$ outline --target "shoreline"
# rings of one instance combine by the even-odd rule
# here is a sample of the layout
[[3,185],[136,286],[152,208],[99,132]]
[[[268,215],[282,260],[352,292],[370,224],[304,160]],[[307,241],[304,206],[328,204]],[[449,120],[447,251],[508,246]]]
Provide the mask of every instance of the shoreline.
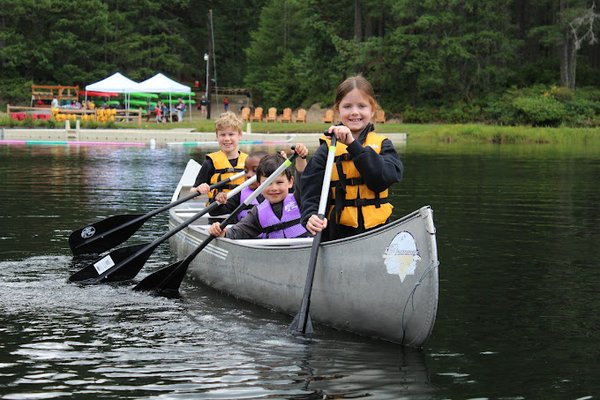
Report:
[[[145,146],[187,146],[191,147],[205,145],[217,145],[214,132],[198,132],[191,128],[177,128],[169,130],[135,129],[38,129],[0,128],[0,145],[84,145]],[[252,133],[244,132],[240,141],[240,145],[289,143],[296,142],[316,143],[322,133]],[[393,142],[404,143],[407,139],[407,133],[385,133]]]

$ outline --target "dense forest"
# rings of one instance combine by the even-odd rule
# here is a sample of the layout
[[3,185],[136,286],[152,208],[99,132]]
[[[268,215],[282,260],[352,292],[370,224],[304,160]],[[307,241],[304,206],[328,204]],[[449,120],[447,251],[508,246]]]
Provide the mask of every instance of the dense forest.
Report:
[[377,0],[171,0],[167,1],[135,0],[0,0],[0,103],[29,103],[31,84],[87,85],[118,71],[139,82],[159,72],[190,85],[197,81],[204,87],[207,64],[203,55],[210,54],[210,75],[217,87],[248,88],[255,104],[280,107],[307,107],[315,103],[330,105],[336,85],[347,75],[361,73],[373,83],[381,105],[389,115],[411,122],[439,120],[448,122],[483,121],[510,123],[600,125],[600,6],[593,0],[443,0],[439,1]]

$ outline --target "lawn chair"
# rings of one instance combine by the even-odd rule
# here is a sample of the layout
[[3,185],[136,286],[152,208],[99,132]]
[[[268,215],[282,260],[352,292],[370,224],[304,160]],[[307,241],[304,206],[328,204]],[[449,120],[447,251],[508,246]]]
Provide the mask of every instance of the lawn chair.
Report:
[[295,122],[301,122],[305,123],[307,122],[306,115],[306,110],[302,108],[301,108],[297,110],[296,118]]
[[280,118],[280,122],[284,123],[285,122],[291,123],[292,121],[292,109],[288,107],[286,108],[284,108],[282,116]]
[[375,123],[380,123],[384,124],[385,122],[385,112],[381,109],[377,109],[376,113],[375,114]]
[[269,122],[276,122],[277,120],[277,108],[273,107],[269,107],[266,119],[267,124]]
[[241,119],[244,121],[248,121],[250,118],[250,111],[251,111],[249,107],[243,107],[242,110],[241,115]]
[[333,123],[334,117],[334,112],[332,109],[328,109],[327,111],[326,109],[325,115],[322,119],[323,122],[326,123]]
[[257,107],[254,112],[254,114],[250,116],[250,121],[255,121],[262,122],[263,118],[263,111],[264,111],[262,107]]

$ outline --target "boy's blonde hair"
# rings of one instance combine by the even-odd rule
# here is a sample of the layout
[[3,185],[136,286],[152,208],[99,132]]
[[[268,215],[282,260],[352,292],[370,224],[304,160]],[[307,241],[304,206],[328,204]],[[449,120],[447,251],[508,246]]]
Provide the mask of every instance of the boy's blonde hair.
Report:
[[242,127],[243,121],[234,113],[230,111],[222,113],[216,121],[215,124],[216,131],[223,130],[229,128],[234,128],[237,132],[242,133]]

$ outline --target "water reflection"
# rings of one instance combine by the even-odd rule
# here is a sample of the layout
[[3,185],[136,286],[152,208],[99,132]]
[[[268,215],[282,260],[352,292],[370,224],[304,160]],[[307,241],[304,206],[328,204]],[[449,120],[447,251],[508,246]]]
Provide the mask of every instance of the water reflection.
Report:
[[286,318],[218,294],[207,288],[183,287],[183,299],[174,301],[133,292],[128,286],[103,285],[83,287],[66,283],[65,273],[70,257],[36,257],[17,262],[0,262],[0,305],[4,321],[2,350],[12,361],[0,365],[0,385],[9,388],[4,398],[46,398],[72,394],[76,397],[99,397],[111,393],[123,398],[153,397],[160,398],[185,398],[191,395],[209,399],[266,398],[353,398],[367,396],[395,399],[398,394],[423,394],[431,390],[423,353],[389,344],[370,341],[318,327],[323,339],[304,340],[285,334],[288,322]]
[[[166,204],[190,156],[200,161],[207,149],[149,149],[53,147],[0,147],[0,319],[0,386],[4,399],[68,397],[84,399],[106,397],[135,398],[362,398],[388,399],[507,398],[590,398],[597,395],[598,334],[600,298],[596,294],[600,279],[598,264],[600,233],[600,154],[591,146],[408,146],[399,149],[406,167],[405,180],[391,190],[395,217],[431,203],[435,213],[440,261],[440,300],[436,325],[424,351],[405,350],[398,346],[362,338],[318,326],[316,339],[306,342],[286,334],[290,317],[263,310],[184,281],[181,300],[173,301],[131,292],[129,285],[81,287],[67,284],[67,277],[93,260],[70,258],[68,235],[86,223],[121,213],[146,212]],[[166,214],[159,214],[144,224],[128,244],[150,242],[167,230]],[[138,277],[174,262],[167,245],[158,246]]]

